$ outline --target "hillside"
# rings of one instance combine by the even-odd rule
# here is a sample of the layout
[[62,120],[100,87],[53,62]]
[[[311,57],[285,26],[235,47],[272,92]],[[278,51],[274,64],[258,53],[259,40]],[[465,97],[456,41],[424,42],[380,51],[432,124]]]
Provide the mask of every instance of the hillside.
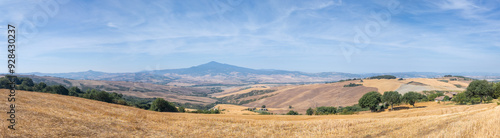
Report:
[[209,93],[210,94],[214,92],[208,89],[186,87],[182,87],[162,85],[147,83],[136,82],[116,81],[89,80],[75,80],[62,78],[42,76],[27,75],[22,77],[27,77],[32,78],[35,83],[43,82],[49,85],[53,85],[60,84],[69,87],[75,86],[80,88],[84,90],[89,89],[94,89],[103,90],[103,91],[120,93],[125,95],[138,97],[143,98],[152,98],[156,97],[165,99],[172,102],[185,103],[187,102],[195,104],[207,104],[214,103],[216,100],[206,97]]
[[[426,103],[417,103],[417,106],[426,107],[413,109],[378,113],[363,113],[356,115],[306,116],[231,115],[227,114],[215,115],[176,113],[162,113],[74,97],[43,93],[19,91],[16,102],[18,109],[16,116],[19,120],[16,130],[0,129],[1,137],[286,137],[290,136],[299,137],[331,137],[335,136],[342,137],[500,137],[500,117],[500,107],[495,104],[465,105],[445,105],[432,102]],[[3,89],[0,92],[0,98],[7,99],[7,90]],[[0,109],[6,111],[9,105],[4,101]],[[7,118],[7,114],[1,114],[1,118]]]
[[358,103],[359,98],[360,98],[366,93],[373,91],[377,91],[377,88],[361,86],[353,87],[345,87],[343,86],[356,81],[347,81],[349,82],[344,82],[325,84],[302,85],[296,86],[287,86],[288,88],[284,89],[280,89],[267,95],[275,95],[270,97],[259,100],[243,105],[249,107],[260,107],[261,105],[265,105],[272,108],[281,108],[285,109],[284,112],[286,112],[290,105],[297,111],[304,113],[307,108],[312,107],[312,108],[322,106],[350,106]]

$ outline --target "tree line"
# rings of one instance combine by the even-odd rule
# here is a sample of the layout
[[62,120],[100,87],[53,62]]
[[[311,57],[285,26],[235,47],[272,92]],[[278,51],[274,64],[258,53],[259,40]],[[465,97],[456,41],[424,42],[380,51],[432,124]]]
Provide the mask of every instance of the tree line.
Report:
[[[394,109],[393,106],[404,102],[411,105],[415,108],[415,103],[421,101],[430,101],[434,100],[437,96],[444,96],[443,92],[432,93],[428,93],[428,95],[424,95],[416,92],[409,92],[402,95],[396,91],[386,91],[383,95],[376,91],[372,91],[365,94],[358,100],[358,105],[364,108],[369,108],[373,112],[380,111],[384,105],[379,104],[384,103],[390,106],[392,111]],[[464,104],[469,103],[473,104],[482,103],[490,101],[494,98],[500,97],[500,82],[496,83],[489,82],[485,80],[475,80],[470,83],[465,92],[459,93],[457,95],[453,96],[452,100],[458,104]],[[444,99],[445,101],[451,98],[445,95]]]

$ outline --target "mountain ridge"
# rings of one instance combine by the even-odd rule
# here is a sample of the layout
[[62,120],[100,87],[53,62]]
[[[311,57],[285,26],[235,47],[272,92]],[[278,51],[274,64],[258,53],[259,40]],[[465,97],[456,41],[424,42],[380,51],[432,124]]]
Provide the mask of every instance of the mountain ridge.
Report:
[[342,79],[355,78],[363,78],[380,75],[393,75],[399,78],[430,78],[441,77],[449,74],[453,75],[474,76],[476,78],[488,75],[491,76],[500,76],[500,74],[492,73],[446,73],[424,72],[405,72],[383,73],[370,73],[358,74],[338,72],[330,72],[310,73],[298,71],[279,70],[271,69],[254,69],[227,64],[214,61],[211,61],[207,63],[187,68],[171,69],[155,70],[125,73],[110,73],[90,70],[82,72],[58,73],[41,73],[37,72],[33,73],[20,73],[24,75],[51,76],[79,80],[96,80],[119,81],[126,81],[152,83],[159,84],[185,85],[222,84],[245,84],[268,83],[289,83],[312,82],[320,82],[337,81]]

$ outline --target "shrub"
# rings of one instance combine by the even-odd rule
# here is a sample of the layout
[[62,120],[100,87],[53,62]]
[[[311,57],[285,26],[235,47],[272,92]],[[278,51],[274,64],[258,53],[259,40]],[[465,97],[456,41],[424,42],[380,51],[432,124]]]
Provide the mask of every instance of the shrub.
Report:
[[266,108],[266,105],[263,105],[260,107],[265,108]]

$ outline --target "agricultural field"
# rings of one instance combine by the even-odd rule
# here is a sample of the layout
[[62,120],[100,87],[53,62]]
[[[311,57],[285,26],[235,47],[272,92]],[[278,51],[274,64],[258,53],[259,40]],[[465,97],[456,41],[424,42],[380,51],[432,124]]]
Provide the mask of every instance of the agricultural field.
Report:
[[[434,102],[417,103],[415,108],[405,105],[397,106],[400,110],[388,112],[388,111],[377,113],[364,112],[354,115],[293,116],[279,115],[255,115],[223,114],[199,114],[154,112],[131,107],[68,96],[35,92],[19,91],[16,97],[18,125],[15,131],[1,129],[0,135],[7,137],[292,137],[330,137],[334,136],[347,137],[500,137],[500,108],[497,104],[457,105],[446,103],[439,104]],[[1,89],[0,98],[6,99],[8,94],[7,89]],[[231,113],[235,107],[219,105],[221,109],[227,108]],[[1,110],[8,110],[7,101],[0,106]],[[1,118],[7,118],[7,114],[2,114]]]

